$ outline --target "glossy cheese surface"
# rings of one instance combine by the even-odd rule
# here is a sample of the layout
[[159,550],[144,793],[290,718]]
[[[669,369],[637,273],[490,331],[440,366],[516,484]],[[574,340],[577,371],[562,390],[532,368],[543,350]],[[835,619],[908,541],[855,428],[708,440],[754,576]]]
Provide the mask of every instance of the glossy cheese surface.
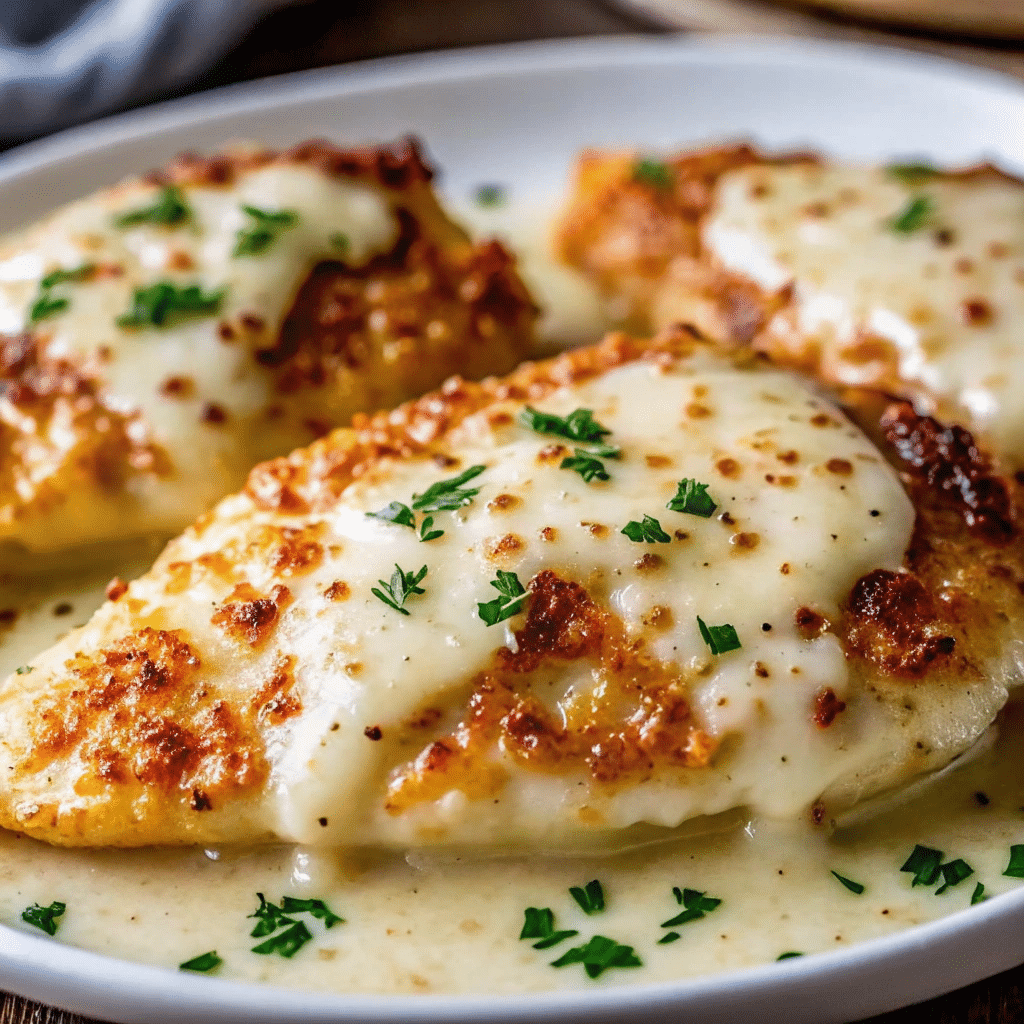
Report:
[[764,345],[796,356],[817,351],[827,375],[848,384],[900,382],[928,409],[964,419],[1001,449],[1024,453],[1024,413],[1019,398],[1024,381],[1019,328],[1024,311],[1024,189],[1020,182],[991,173],[964,177],[927,174],[908,182],[885,168],[805,163],[786,166],[750,166],[727,172],[718,184],[714,207],[703,227],[704,244],[719,264],[750,279],[771,294],[792,284],[792,300],[767,323]]

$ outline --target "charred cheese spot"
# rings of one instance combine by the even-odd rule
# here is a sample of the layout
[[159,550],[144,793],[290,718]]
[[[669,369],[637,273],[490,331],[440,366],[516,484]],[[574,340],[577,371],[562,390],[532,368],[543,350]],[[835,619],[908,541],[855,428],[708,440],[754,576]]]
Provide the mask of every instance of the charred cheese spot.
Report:
[[291,601],[291,594],[288,588],[282,585],[274,585],[268,597],[261,597],[249,583],[240,583],[233,590],[228,601],[221,606],[210,619],[211,623],[219,628],[232,640],[257,648],[265,643],[278,625],[281,609]]

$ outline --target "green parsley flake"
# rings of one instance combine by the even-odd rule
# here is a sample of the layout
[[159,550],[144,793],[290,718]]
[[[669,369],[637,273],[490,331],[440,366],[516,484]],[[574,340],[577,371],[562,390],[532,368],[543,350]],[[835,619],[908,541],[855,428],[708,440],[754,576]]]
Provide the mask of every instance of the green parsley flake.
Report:
[[1015,878],[1024,878],[1024,844],[1011,846],[1009,863],[1002,875]]
[[940,878],[943,855],[941,851],[918,844],[900,869],[901,872],[913,873],[912,887],[920,885],[931,886]]
[[559,436],[573,441],[593,443],[601,442],[603,437],[610,434],[611,430],[594,420],[592,409],[578,408],[566,417],[541,412],[526,405],[519,415],[519,423],[538,433]]
[[717,626],[707,626],[698,615],[697,621],[701,636],[713,654],[717,656],[738,649],[742,646],[735,629],[732,625],[727,623]]
[[936,891],[935,895],[941,895],[949,888],[959,884],[974,873],[974,869],[963,860],[958,858],[940,866],[940,871],[944,882]]
[[216,951],[210,951],[179,964],[179,969],[189,971],[201,973],[208,973],[223,965],[223,959],[218,955]]
[[793,958],[801,957],[805,955],[804,953],[797,951],[789,951],[781,954],[776,958],[777,961],[781,961]]
[[252,220],[252,224],[238,231],[233,255],[237,257],[250,256],[262,254],[275,242],[282,231],[294,227],[298,222],[298,213],[292,210],[269,211],[243,204],[241,208]]
[[864,893],[865,889],[864,885],[841,875],[832,869],[831,873],[843,886],[853,893],[859,895]]
[[418,585],[428,573],[426,564],[416,573],[403,571],[396,563],[390,582],[378,580],[382,590],[371,588],[372,594],[393,609],[406,616],[410,614],[404,606],[409,596],[422,594],[426,591]]
[[709,897],[703,892],[691,889],[681,889],[675,886],[672,890],[677,902],[684,907],[684,911],[660,925],[664,928],[672,928],[701,919],[721,905],[722,900],[717,898]]
[[34,666],[28,665],[24,666],[16,667],[16,674],[21,675],[29,674],[34,670]]
[[603,911],[605,907],[605,900],[602,886],[599,880],[595,879],[588,883],[583,887],[571,887],[568,892],[588,916]]
[[507,189],[502,185],[494,183],[485,183],[477,187],[474,195],[476,203],[481,207],[490,208],[501,206],[505,203],[507,196]]
[[674,931],[670,931],[660,938],[657,944],[670,944],[680,939],[681,935],[679,932]]
[[602,445],[595,449],[575,448],[573,456],[565,457],[560,464],[560,469],[569,469],[578,473],[588,484],[595,479],[606,481],[611,478],[600,458],[618,458],[621,454],[621,450],[612,446]]
[[366,516],[415,529],[415,516],[411,509],[406,505],[397,501],[393,501],[384,508],[375,512],[367,512]]
[[348,235],[340,232],[332,234],[328,239],[331,245],[342,253],[347,253],[351,246],[351,241]]
[[669,165],[661,161],[648,158],[637,159],[633,169],[633,180],[640,183],[650,185],[659,189],[671,189],[675,182],[675,176]]
[[670,510],[682,513],[690,514],[704,518],[710,518],[718,507],[707,491],[709,485],[700,483],[693,479],[686,478],[680,481],[677,486],[677,495],[665,506]]
[[325,928],[330,929],[339,924],[344,923],[345,919],[334,913],[322,899],[304,899],[288,896],[284,896],[282,900],[282,909],[286,914],[303,913],[308,913],[315,918],[323,921]]
[[53,937],[56,933],[60,923],[58,919],[64,916],[66,909],[66,904],[62,902],[54,902],[45,907],[35,902],[21,913],[21,919]]
[[367,516],[411,528],[417,531],[420,542],[429,542],[444,535],[444,531],[439,529],[433,530],[434,520],[432,516],[425,516],[417,530],[415,519],[415,513],[404,503],[393,501],[383,509],[373,512],[366,513]]
[[579,934],[577,930],[555,930],[553,911],[549,908],[540,908],[528,907],[524,913],[524,924],[518,939],[539,939],[532,948],[540,950],[549,948],[569,938],[574,937]]
[[501,596],[489,602],[478,603],[478,614],[487,626],[492,626],[519,613],[526,598],[526,591],[514,572],[498,570],[496,579],[490,582],[491,586],[498,590]]
[[892,231],[902,234],[910,234],[924,227],[929,221],[935,211],[933,202],[928,196],[917,196],[908,201],[904,208],[891,218],[888,225]]
[[655,518],[645,514],[641,522],[633,521],[628,522],[620,532],[635,542],[656,543],[668,543],[672,538],[663,530],[659,521]]
[[481,464],[469,468],[456,477],[437,482],[420,495],[413,495],[412,508],[419,511],[431,512],[444,511],[452,511],[470,504],[479,492],[480,488],[465,488],[463,485],[483,472],[487,468]]
[[285,958],[291,958],[308,942],[312,940],[313,936],[304,922],[299,921],[292,924],[282,931],[253,947],[250,951],[262,955],[277,954]]
[[30,306],[28,318],[31,323],[36,323],[66,310],[70,305],[70,300],[65,297],[54,297],[51,293],[52,289],[62,284],[82,282],[92,276],[95,271],[95,264],[81,264],[78,268],[53,270],[39,281],[39,293]]
[[178,225],[191,219],[192,212],[185,200],[184,193],[177,187],[172,185],[164,188],[151,206],[138,209],[121,215],[115,219],[115,225],[122,228],[144,223],[167,225]]
[[888,165],[885,169],[890,176],[910,186],[918,185],[937,176],[939,172],[935,166],[922,161],[916,162],[896,163]]
[[622,945],[604,936],[594,935],[586,945],[571,948],[550,965],[557,968],[578,963],[583,965],[587,975],[594,980],[607,970],[615,967],[624,968],[642,967],[642,962],[631,946]]
[[180,287],[168,282],[158,282],[153,285],[135,290],[131,309],[117,318],[116,325],[126,328],[163,327],[175,320],[212,315],[219,310],[224,294],[224,290],[205,293],[199,285]]
[[978,882],[974,890],[971,899],[971,905],[975,905],[986,901],[989,897],[985,893],[985,884]]

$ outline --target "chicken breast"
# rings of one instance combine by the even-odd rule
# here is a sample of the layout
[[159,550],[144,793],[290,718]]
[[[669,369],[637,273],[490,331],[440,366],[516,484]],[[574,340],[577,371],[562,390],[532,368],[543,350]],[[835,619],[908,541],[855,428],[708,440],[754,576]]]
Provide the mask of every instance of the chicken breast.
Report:
[[167,547],[152,570],[108,601],[87,624],[8,678],[0,693],[0,825],[61,845],[120,845],[282,840],[328,845],[485,845],[552,850],[621,842],[638,822],[662,828],[736,807],[820,821],[862,799],[947,764],[982,737],[1020,676],[1022,585],[1017,484],[1000,476],[968,435],[865,390],[847,395],[848,414],[796,376],[755,360],[731,358],[679,332],[649,345],[620,336],[478,385],[451,379],[440,392],[335,432],[306,449],[255,468],[244,491],[225,500]]
[[5,569],[36,570],[48,564],[42,556],[115,540],[178,532],[219,498],[241,486],[251,465],[310,441],[358,412],[391,406],[437,385],[457,369],[470,377],[509,370],[530,348],[535,309],[507,254],[497,243],[476,244],[444,214],[430,187],[431,173],[412,141],[387,147],[343,150],[326,143],[308,143],[288,152],[240,151],[208,159],[184,156],[173,166],[74,203],[0,245],[0,561]]
[[558,243],[564,260],[585,271],[634,323],[648,330],[687,320],[735,344],[751,343],[787,363],[811,368],[835,383],[881,387],[913,401],[918,412],[965,423],[984,442],[1024,466],[1024,362],[1017,324],[1024,318],[1024,184],[989,165],[948,173],[920,163],[875,167],[842,163],[804,154],[770,158],[744,145],[647,160],[634,154],[587,153],[580,160],[573,190],[561,221]]

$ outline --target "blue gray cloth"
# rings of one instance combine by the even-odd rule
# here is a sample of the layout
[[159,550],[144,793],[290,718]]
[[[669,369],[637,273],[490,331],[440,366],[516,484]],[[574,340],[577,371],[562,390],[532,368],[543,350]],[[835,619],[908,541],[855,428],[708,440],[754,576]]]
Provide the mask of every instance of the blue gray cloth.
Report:
[[258,17],[288,0],[0,0],[0,135],[6,142],[28,138],[97,116],[123,106],[148,100],[189,84],[242,38]]

